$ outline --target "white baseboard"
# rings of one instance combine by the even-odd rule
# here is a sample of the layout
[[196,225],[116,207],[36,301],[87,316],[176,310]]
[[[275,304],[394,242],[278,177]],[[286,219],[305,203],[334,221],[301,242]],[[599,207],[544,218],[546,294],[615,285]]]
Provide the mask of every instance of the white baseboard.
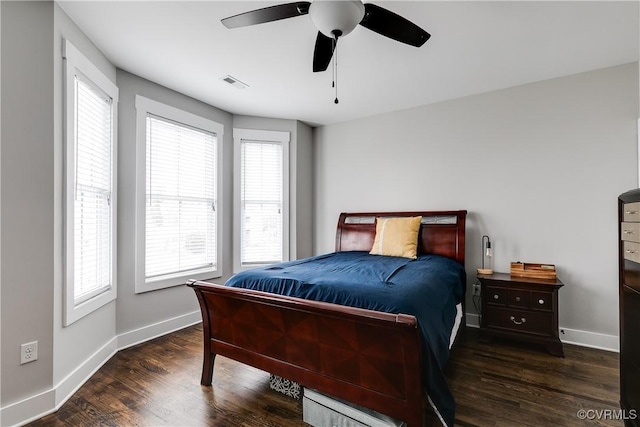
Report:
[[560,327],[560,338],[563,343],[598,349],[614,352],[619,352],[619,336],[591,332]]
[[[2,421],[2,426],[19,426],[35,420],[55,411],[55,391],[51,389],[25,399],[8,405],[0,409],[0,418]],[[33,414],[39,414],[34,416]]]
[[477,314],[470,313],[466,313],[466,326],[468,327],[479,328],[480,324],[480,316]]
[[[619,352],[619,337],[616,335],[611,335],[560,327],[560,338],[563,343],[592,348],[615,352]],[[479,328],[480,324],[480,315],[472,313],[466,313],[466,323],[467,327]]]
[[132,346],[201,322],[201,312],[197,311],[173,318],[118,335],[112,339],[87,359],[79,366],[51,389],[38,394],[0,408],[1,426],[20,426],[40,418],[56,411],[101,367],[119,351]]
[[118,351],[150,340],[187,327],[198,323],[202,321],[201,312],[199,310],[169,319],[118,335]]
[[96,372],[117,352],[117,337],[114,337],[69,374],[54,387],[55,395],[55,405],[54,410],[57,410]]

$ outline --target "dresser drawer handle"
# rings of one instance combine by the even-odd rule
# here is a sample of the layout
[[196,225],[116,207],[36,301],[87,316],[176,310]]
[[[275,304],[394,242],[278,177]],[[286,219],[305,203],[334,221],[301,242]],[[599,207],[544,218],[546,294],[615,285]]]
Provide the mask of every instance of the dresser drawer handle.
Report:
[[624,230],[623,233],[626,234],[635,234],[635,232],[631,230]]
[[638,251],[632,250],[626,250],[625,252],[629,254],[633,254],[638,253]]
[[521,298],[518,296],[515,298],[516,302],[520,302]]
[[625,213],[631,215],[638,213],[638,211],[626,210]]
[[546,302],[542,299],[539,299],[538,303],[541,305],[542,305]]
[[511,316],[510,319],[514,324],[519,325],[524,324],[526,322],[526,318],[522,317],[520,321],[519,322],[517,321],[516,320],[514,316]]
[[494,294],[493,298],[496,300],[500,299],[498,298],[500,297],[496,294]]

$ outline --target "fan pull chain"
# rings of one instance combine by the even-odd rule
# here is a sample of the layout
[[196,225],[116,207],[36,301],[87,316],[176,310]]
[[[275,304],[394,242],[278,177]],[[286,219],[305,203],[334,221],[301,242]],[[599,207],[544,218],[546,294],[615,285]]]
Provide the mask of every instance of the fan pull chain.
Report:
[[335,98],[334,103],[337,104],[339,103],[338,96],[338,86],[337,82],[338,78],[338,49],[337,36],[334,40],[334,50],[335,48],[334,57],[334,79],[333,86],[335,89]]
[[[333,56],[332,73],[332,88],[335,88],[336,71],[335,66],[335,55]],[[336,38],[332,39],[332,52],[334,52],[336,47]]]

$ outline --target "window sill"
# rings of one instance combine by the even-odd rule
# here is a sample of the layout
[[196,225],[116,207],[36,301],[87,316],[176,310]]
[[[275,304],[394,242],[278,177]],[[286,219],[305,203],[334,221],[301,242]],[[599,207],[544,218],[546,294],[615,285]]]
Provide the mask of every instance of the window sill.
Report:
[[167,275],[156,278],[143,280],[136,282],[135,289],[135,293],[138,294],[186,284],[190,280],[207,280],[222,277],[222,271],[210,269],[203,269],[190,272],[182,272],[179,274]]
[[113,286],[107,291],[99,294],[87,300],[75,305],[72,300],[66,300],[63,324],[66,327],[115,300],[117,296],[116,288]]

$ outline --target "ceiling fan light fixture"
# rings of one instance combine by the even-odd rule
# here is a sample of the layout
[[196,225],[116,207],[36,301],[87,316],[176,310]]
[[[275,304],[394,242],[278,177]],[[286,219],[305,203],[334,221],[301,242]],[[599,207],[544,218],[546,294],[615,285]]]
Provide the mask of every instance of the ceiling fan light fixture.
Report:
[[[361,0],[338,1],[334,0],[315,0],[310,6],[309,11],[309,15],[311,19],[320,32],[326,36],[332,38],[349,34],[363,19],[365,12],[365,7]],[[340,32],[336,34],[336,30]]]

